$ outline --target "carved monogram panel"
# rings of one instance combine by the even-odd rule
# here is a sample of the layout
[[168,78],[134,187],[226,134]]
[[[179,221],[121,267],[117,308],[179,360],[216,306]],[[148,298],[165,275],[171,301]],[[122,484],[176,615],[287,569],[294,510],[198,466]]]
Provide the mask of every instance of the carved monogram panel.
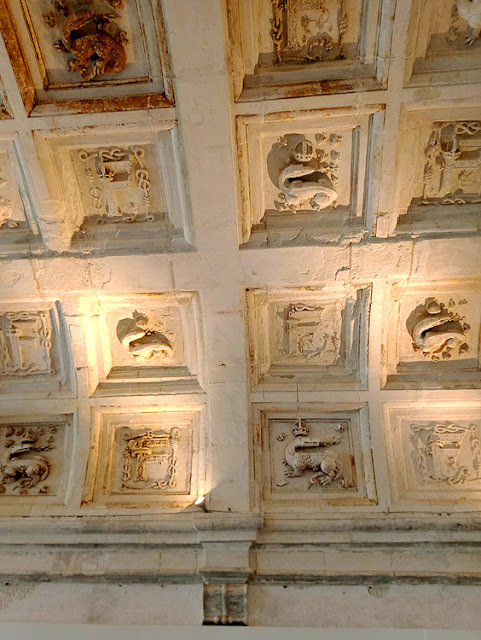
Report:
[[[479,108],[452,108],[424,111],[413,110],[403,114],[403,133],[400,137],[398,149],[397,192],[398,202],[392,215],[399,215],[395,232],[415,234],[471,232],[479,227],[479,206],[481,202],[481,112]],[[412,154],[405,153],[405,148],[411,148]]]
[[99,100],[99,110],[115,108],[116,99],[122,97],[123,108],[140,108],[148,104],[147,93],[151,106],[166,106],[172,99],[167,50],[160,9],[149,2],[129,2],[121,0],[86,0],[82,2],[75,0],[21,0],[10,3],[9,9],[18,31],[18,40],[5,30],[6,44],[18,79],[29,80],[29,88],[22,93],[27,112],[54,112],[55,108],[51,103],[61,107],[65,105],[70,111],[83,110],[82,99],[90,100],[89,111],[95,110],[94,100]]
[[198,431],[198,416],[196,411],[160,411],[156,408],[139,409],[127,412],[120,409],[111,409],[96,415],[92,424],[92,442],[100,442],[92,449],[84,498],[85,504],[97,504],[122,507],[129,506],[143,508],[157,505],[169,508],[191,505],[197,497],[197,468],[198,460],[192,457]]
[[39,308],[33,303],[18,309],[0,309],[0,392],[5,394],[18,393],[33,395],[54,394],[72,394],[74,381],[71,363],[71,356],[63,313],[58,303],[49,307]]
[[259,459],[263,481],[262,496],[267,508],[282,504],[287,505],[314,503],[330,506],[356,505],[367,504],[376,497],[370,461],[365,457],[369,452],[364,447],[370,442],[364,412],[347,407],[344,412],[341,408],[329,412],[309,413],[263,411],[259,414],[262,425],[262,455]]
[[400,505],[419,504],[425,506],[448,503],[458,510],[467,504],[481,500],[481,434],[479,418],[479,408],[471,408],[465,404],[456,408],[451,407],[423,406],[419,402],[415,408],[390,407],[386,414],[389,460],[394,502]]
[[26,311],[16,312],[12,311],[0,315],[0,373],[5,376],[14,375],[24,376],[41,374],[48,375],[54,373],[51,357],[51,347],[52,325],[49,311],[30,312]]
[[435,388],[444,387],[468,388],[481,386],[480,349],[480,295],[476,284],[472,284],[472,289],[457,290],[450,288],[427,290],[415,289],[405,290],[393,288],[394,304],[391,308],[389,333],[385,352],[387,356],[387,385],[396,388],[402,388],[406,386]]
[[[258,97],[283,97],[296,84],[296,95],[309,94],[308,84],[328,79],[331,91],[357,90],[361,87],[382,88],[385,77],[385,70],[382,60],[385,43],[377,38],[378,25],[389,37],[390,27],[388,18],[390,1],[363,0],[258,0],[248,3],[237,0],[228,0],[228,10],[230,35],[234,50],[232,55],[236,86],[236,97],[251,99]],[[273,95],[269,96],[269,88],[273,88]]]
[[[123,447],[122,458],[121,481],[120,486],[120,492],[186,492],[186,487],[181,485],[185,482],[185,468],[178,469],[179,461],[183,459],[182,445],[185,449],[186,444],[181,437],[181,432],[179,428],[173,427],[168,430],[155,430],[149,429],[132,431],[127,429],[118,429],[116,436],[116,446],[119,454]],[[177,477],[178,473],[181,475],[180,484]]]
[[367,107],[363,112],[338,111],[298,112],[296,118],[289,119],[280,114],[272,114],[268,117],[252,116],[238,116],[238,136],[239,158],[244,209],[241,226],[243,242],[255,247],[317,244],[328,239],[340,239],[354,233],[361,233],[371,214],[369,195],[364,199],[364,187],[368,171],[375,171],[375,167],[369,166],[369,134],[380,124],[383,114]]
[[55,503],[63,497],[66,480],[70,466],[69,455],[69,437],[67,433],[68,419],[59,417],[48,421],[44,419],[33,422],[3,422],[0,426],[0,501],[8,505],[23,504],[27,499],[52,498]]
[[423,173],[423,190],[421,198],[421,204],[438,203],[445,205],[456,204],[481,204],[481,121],[455,122],[434,123],[431,134],[424,150],[425,162]]
[[172,122],[167,122],[155,131],[142,129],[131,131],[124,129],[122,135],[114,135],[111,130],[102,129],[94,134],[88,128],[81,136],[77,132],[66,130],[59,136],[36,135],[36,142],[50,198],[40,202],[40,225],[44,241],[48,248],[58,251],[120,250],[171,251],[175,241],[177,250],[190,246],[183,239],[186,217],[184,198],[178,178],[181,161],[177,155],[177,135]]
[[[327,60],[343,59],[349,56],[348,51],[355,54],[355,47],[344,49],[345,41],[353,41],[352,33],[348,35],[349,23],[346,0],[339,2],[337,0],[321,2],[317,0],[272,0],[273,10],[272,37],[278,62],[311,62]],[[350,17],[355,18],[353,10]]]
[[334,288],[330,291],[290,289],[275,291],[255,290],[248,292],[249,327],[252,380],[253,385],[281,386],[316,383],[320,387],[341,388],[348,386],[360,388],[366,384],[367,330],[367,307],[370,295],[369,288],[348,290],[342,287]]
[[481,445],[479,427],[473,423],[463,426],[448,422],[438,423],[434,422],[428,423],[419,422],[410,424],[411,434],[412,457],[418,481],[423,486],[444,484],[448,487],[476,483],[481,487]]
[[[76,150],[76,154],[83,166],[83,171],[76,171],[80,192],[88,192],[90,199],[89,207],[85,202],[88,213],[88,219],[99,223],[103,221],[118,222],[155,221],[155,213],[151,212],[151,196],[152,184],[146,164],[146,148],[134,147],[109,147],[91,150],[83,149]],[[156,193],[157,210],[163,211],[162,202],[159,207],[158,201],[162,199],[162,193]],[[72,164],[78,165],[73,151]],[[152,154],[151,147],[147,151]]]

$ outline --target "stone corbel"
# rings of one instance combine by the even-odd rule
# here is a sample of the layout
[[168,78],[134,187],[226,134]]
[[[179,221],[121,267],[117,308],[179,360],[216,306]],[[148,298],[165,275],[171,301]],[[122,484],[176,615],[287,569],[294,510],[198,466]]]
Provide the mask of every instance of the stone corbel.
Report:
[[256,514],[241,515],[237,514],[215,514],[209,513],[195,518],[194,526],[198,531],[203,550],[199,568],[204,583],[203,600],[203,624],[236,625],[247,625],[247,606],[248,584],[252,571],[250,564],[250,549],[256,538],[263,521],[262,517]]

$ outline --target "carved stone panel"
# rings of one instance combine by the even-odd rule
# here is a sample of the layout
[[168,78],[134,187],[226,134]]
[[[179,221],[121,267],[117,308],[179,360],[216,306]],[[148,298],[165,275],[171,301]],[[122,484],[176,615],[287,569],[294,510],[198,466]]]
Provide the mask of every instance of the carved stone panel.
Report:
[[312,509],[315,505],[322,511],[331,507],[342,508],[376,504],[376,493],[373,472],[370,460],[370,441],[366,410],[360,406],[308,406],[304,408],[279,410],[256,405],[256,416],[262,435],[261,449],[257,452],[255,472],[257,479],[261,509],[268,511],[284,511],[288,509]]
[[92,446],[84,497],[84,505],[103,505],[120,508],[127,507],[149,508],[162,506],[168,509],[189,506],[196,500],[198,483],[197,474],[198,459],[194,459],[194,453],[197,449],[199,418],[197,411],[162,410],[151,408],[135,408],[129,407],[128,411],[112,408],[92,415]]
[[71,468],[72,416],[56,416],[49,418],[42,416],[35,420],[21,421],[17,418],[8,419],[2,416],[0,427],[0,510],[3,506],[11,514],[17,508],[21,511],[31,505],[62,505],[66,496],[68,478]]
[[135,129],[118,134],[109,129],[100,129],[93,134],[90,128],[78,135],[78,131],[66,130],[55,136],[36,132],[36,141],[49,198],[42,201],[39,222],[44,241],[48,248],[57,251],[126,251],[172,251],[190,248],[184,238],[187,215],[182,188],[178,181],[181,165],[178,149],[177,131],[171,121],[156,130]]
[[393,286],[390,293],[388,325],[385,337],[384,360],[384,384],[390,388],[477,388],[481,386],[480,342],[481,300],[479,284],[472,282],[459,287],[433,283],[431,290],[424,285],[404,287]]
[[388,431],[388,451],[393,501],[401,509],[412,505],[420,509],[432,510],[437,505],[448,505],[455,510],[472,509],[474,503],[481,501],[481,436],[480,407],[470,407],[468,402],[458,406],[428,406],[417,403],[416,407],[388,406],[385,411],[386,427]]
[[197,301],[194,295],[189,293],[102,298],[85,298],[82,303],[86,313],[85,330],[90,345],[89,356],[91,363],[90,388],[97,395],[120,395],[160,393],[201,392],[197,377],[198,365],[196,331],[198,324]]
[[[481,108],[468,109],[450,109],[405,113],[405,132],[400,139],[398,155],[398,210],[397,233],[411,233],[470,232],[481,229],[479,210],[481,199]],[[406,148],[413,149],[411,154],[404,153]],[[412,185],[406,190],[406,184]]]
[[38,226],[33,213],[29,191],[26,185],[24,175],[25,171],[21,166],[18,140],[14,138],[3,138],[0,142],[0,244],[1,250],[4,255],[12,254],[16,256],[27,253],[32,245],[39,243]]
[[[106,111],[118,108],[127,109],[168,105],[172,103],[172,92],[166,43],[160,7],[153,2],[130,2],[119,0],[88,0],[81,2],[74,0],[21,0],[8,3],[3,10],[2,25],[6,45],[20,86],[25,87],[22,93],[27,114],[42,115],[64,109],[77,112]],[[12,36],[11,21],[16,24],[16,37]]]
[[[248,3],[237,0],[228,0],[229,31],[232,53],[232,64],[236,88],[236,97],[241,100],[287,97],[295,91],[297,95],[310,95],[314,92],[323,92],[320,86],[324,80],[328,82],[330,93],[384,88],[386,78],[386,65],[382,62],[390,36],[389,19],[393,11],[393,4],[388,0],[286,0],[258,0]],[[378,38],[378,29],[382,31],[385,38]]]
[[411,44],[408,72],[410,76],[409,85],[454,84],[461,82],[479,82],[479,72],[481,68],[481,45],[479,36],[481,28],[481,5],[479,0],[416,0],[413,4],[409,37]]
[[348,238],[361,238],[371,220],[371,192],[364,196],[364,184],[377,173],[368,149],[370,137],[382,119],[382,113],[370,108],[353,111],[348,110],[298,112],[295,119],[281,113],[268,116],[242,116],[237,119],[239,163],[243,209],[240,230],[242,241],[250,246],[266,246],[307,245]]
[[39,308],[33,304],[24,304],[17,308],[0,308],[0,394],[30,394],[34,395],[55,394],[67,394],[72,395],[74,378],[70,349],[67,339],[67,331],[59,303],[49,306],[44,305]]
[[260,385],[266,388],[308,387],[313,388],[365,388],[367,383],[367,330],[370,289],[366,287],[357,289],[334,286],[320,290],[313,289],[251,290],[247,294],[252,384],[254,388]]

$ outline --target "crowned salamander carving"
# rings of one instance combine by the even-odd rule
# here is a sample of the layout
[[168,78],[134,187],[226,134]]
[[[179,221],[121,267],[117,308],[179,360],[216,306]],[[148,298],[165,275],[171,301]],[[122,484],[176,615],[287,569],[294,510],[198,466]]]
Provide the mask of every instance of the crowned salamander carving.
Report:
[[134,311],[132,318],[126,318],[119,321],[117,325],[117,336],[122,345],[130,354],[139,359],[148,360],[152,358],[165,358],[173,356],[173,347],[170,339],[155,328],[149,328],[149,319],[143,314]]
[[415,310],[416,321],[410,324],[409,328],[413,341],[413,349],[421,352],[435,363],[441,359],[448,359],[457,354],[461,355],[469,348],[464,334],[470,329],[469,325],[463,322],[463,317],[447,308],[443,303],[439,303],[435,298],[431,297],[426,299],[420,310]]
[[[316,149],[307,139],[303,139],[293,149],[289,163],[280,173],[278,180],[278,186],[281,191],[275,204],[276,208],[281,211],[288,210],[295,212],[304,209],[312,209],[319,211],[335,205],[338,194],[333,184],[337,181],[337,161],[339,157],[339,153],[335,151],[327,152],[321,149]],[[287,140],[280,141],[283,146],[287,146]]]
[[[284,473],[287,478],[299,477],[303,476],[305,471],[313,471],[314,475],[310,479],[308,483],[308,490],[317,483],[321,488],[339,480],[342,488],[349,488],[348,479],[343,474],[343,468],[341,459],[335,452],[327,450],[312,450],[335,445],[341,442],[344,429],[342,424],[336,425],[336,433],[327,438],[320,439],[311,437],[309,428],[304,420],[299,419],[292,429],[293,437],[287,443],[285,450],[283,463],[288,467]],[[285,433],[277,438],[282,441],[285,437]]]
[[10,491],[21,494],[36,493],[48,493],[48,487],[42,484],[50,474],[50,461],[43,455],[39,455],[39,452],[45,452],[54,448],[54,439],[57,427],[50,427],[47,431],[41,427],[7,427],[5,434],[6,438],[4,445],[7,450],[4,462],[0,468],[0,493],[7,493],[9,487]]
[[[115,13],[97,13],[88,10],[76,11],[71,11],[69,0],[54,0],[53,6],[59,16],[63,18],[60,27],[61,40],[57,41],[54,46],[59,52],[70,53],[75,57],[67,61],[67,70],[72,72],[79,71],[83,79],[88,82],[103,74],[116,74],[123,70],[127,61],[124,45],[128,42],[125,32],[119,30],[113,35],[109,31],[109,24],[120,17]],[[47,25],[53,28],[58,24],[54,13],[44,16]],[[122,8],[122,2],[109,2],[113,7]]]

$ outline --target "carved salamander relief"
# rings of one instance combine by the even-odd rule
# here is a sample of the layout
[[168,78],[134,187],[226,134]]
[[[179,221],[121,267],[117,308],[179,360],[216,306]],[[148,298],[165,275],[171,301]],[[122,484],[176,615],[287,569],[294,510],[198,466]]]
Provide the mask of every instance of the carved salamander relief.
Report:
[[[69,53],[75,56],[67,61],[67,70],[71,72],[79,72],[84,81],[89,82],[102,75],[116,74],[122,71],[126,65],[127,59],[124,46],[128,41],[126,33],[118,28],[112,28],[112,23],[121,17],[114,13],[99,13],[88,10],[76,10],[74,3],[67,0],[53,0],[53,12],[44,15],[45,23],[52,28],[59,28],[61,39],[56,42],[54,46],[60,53]],[[109,0],[109,4],[119,9],[123,8],[122,2]]]
[[[338,162],[340,155],[335,149],[326,150],[315,146],[305,138],[292,149],[287,166],[279,173],[278,186],[281,191],[275,204],[276,208],[281,211],[288,210],[295,212],[299,210],[308,209],[319,211],[335,205],[338,194],[334,186],[337,181]],[[326,144],[334,145],[341,140],[342,136],[331,136]],[[320,134],[316,137],[318,142],[325,142],[327,137]],[[287,148],[289,143],[286,137],[281,140],[281,145]]]
[[12,427],[4,428],[4,439],[3,444],[5,451],[3,457],[3,463],[0,467],[0,493],[26,494],[31,493],[45,494],[49,492],[49,487],[45,482],[49,476],[50,468],[50,462],[46,453],[54,448],[55,436],[57,432],[56,427]]
[[262,434],[262,447],[256,449],[255,475],[260,485],[262,510],[285,514],[290,509],[312,509],[321,511],[325,508],[361,505],[369,504],[376,501],[376,491],[370,456],[371,452],[367,408],[362,405],[338,405],[335,411],[331,405],[306,405],[306,412],[302,412],[290,405],[276,411],[260,404],[253,407],[260,422]]
[[[290,478],[304,476],[304,472],[314,472],[309,479],[307,489],[316,484],[322,487],[338,481],[342,487],[346,488],[349,486],[347,478],[343,474],[343,468],[341,458],[334,452],[326,448],[340,443],[345,426],[341,423],[333,426],[333,433],[323,438],[317,438],[310,435],[310,429],[305,420],[298,419],[292,430],[292,437],[287,441],[283,462],[286,466],[285,477]],[[277,437],[281,442],[287,437],[284,433]]]
[[140,360],[148,360],[154,358],[168,358],[173,355],[172,334],[170,334],[170,340],[153,325],[149,324],[149,319],[144,315],[135,311],[132,318],[121,319],[117,325],[117,336],[122,345],[131,355]]
[[470,327],[459,314],[447,308],[445,304],[439,302],[434,298],[427,298],[423,308],[415,310],[407,320],[408,328],[413,340],[413,349],[422,351],[423,355],[435,362],[441,359],[449,359],[465,352],[469,348],[465,338]]

